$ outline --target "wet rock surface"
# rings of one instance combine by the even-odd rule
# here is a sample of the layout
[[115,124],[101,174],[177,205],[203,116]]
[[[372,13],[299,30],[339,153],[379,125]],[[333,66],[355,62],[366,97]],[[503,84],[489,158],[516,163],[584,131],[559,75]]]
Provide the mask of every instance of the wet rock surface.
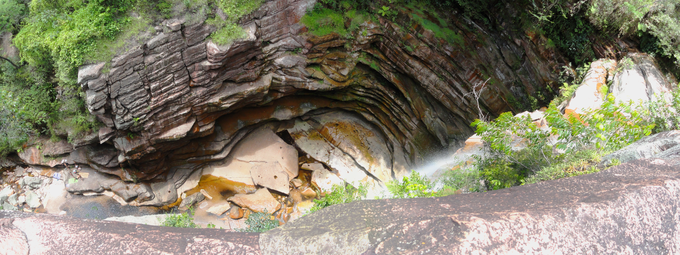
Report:
[[172,254],[203,254],[207,252],[265,254],[471,254],[521,253],[526,254],[626,253],[639,254],[677,253],[680,249],[678,238],[678,219],[674,215],[680,205],[680,170],[662,159],[629,162],[598,173],[488,192],[435,198],[368,200],[330,207],[262,234],[234,233],[212,229],[178,229],[58,217],[42,214],[30,214],[0,211],[0,232],[5,237],[1,241],[9,250],[62,254],[87,254],[102,252],[121,253],[126,250],[138,253],[166,252]]

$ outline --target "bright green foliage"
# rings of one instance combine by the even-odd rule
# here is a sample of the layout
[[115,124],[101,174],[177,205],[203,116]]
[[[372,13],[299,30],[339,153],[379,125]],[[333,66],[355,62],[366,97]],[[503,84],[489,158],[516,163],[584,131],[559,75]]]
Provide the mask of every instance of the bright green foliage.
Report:
[[65,1],[57,1],[37,0],[30,3],[30,14],[21,30],[13,40],[14,44],[19,48],[23,60],[34,66],[48,68],[53,65],[56,69],[57,78],[65,84],[75,84],[75,79],[78,67],[83,64],[83,57],[97,49],[96,40],[102,38],[113,38],[130,19],[120,14],[127,11],[132,5],[132,0],[114,1],[99,0],[86,2],[77,0]]
[[193,214],[193,209],[191,208],[190,207],[189,212],[184,212],[180,214],[176,215],[170,215],[165,218],[162,224],[162,226],[174,227],[185,228],[196,228],[200,227],[198,225],[194,223],[194,219],[191,215]]
[[[92,128],[96,125],[93,117],[86,112],[83,99],[84,94],[75,83],[78,67],[85,63],[85,56],[97,51],[97,43],[103,39],[113,39],[130,20],[124,14],[132,6],[133,0],[113,1],[102,0],[86,1],[71,0],[59,1],[35,0],[30,2],[28,17],[24,19],[23,26],[12,42],[20,49],[21,59],[30,65],[30,71],[41,75],[54,73],[61,88],[59,101],[53,101],[56,94],[52,84],[44,84],[40,85],[41,96],[32,101],[26,102],[28,108],[41,110],[38,118],[27,120],[34,127],[48,124],[47,128],[54,134],[57,129],[69,134],[69,139],[77,138],[82,132]],[[34,95],[24,97],[15,92],[15,98],[30,98]],[[18,76],[17,80],[27,81]],[[29,86],[35,88],[36,84]],[[44,104],[50,104],[49,108]]]
[[384,6],[384,5],[377,11],[381,16],[385,17],[392,18],[393,21],[396,17],[396,16],[398,13],[396,10],[392,9],[388,6]]
[[[479,168],[483,177],[488,181],[488,185],[494,189],[505,188],[517,185],[528,175],[540,169],[553,163],[551,156],[551,148],[548,143],[551,132],[548,130],[542,129],[535,125],[528,116],[522,117],[515,117],[509,111],[500,115],[495,121],[489,122],[485,122],[477,120],[471,124],[476,127],[478,135],[482,136],[482,139],[488,147],[488,155],[477,158]],[[519,150],[513,147],[528,145],[525,149]],[[512,144],[513,140],[520,140],[522,144]]]
[[[651,134],[654,124],[650,124],[646,116],[649,116],[645,108],[631,102],[623,103],[616,103],[613,97],[609,96],[599,109],[593,110],[577,116],[569,114],[565,117],[552,103],[544,115],[551,129],[540,129],[527,118],[515,117],[510,113],[504,113],[492,122],[475,121],[472,125],[477,127],[477,132],[485,142],[486,154],[477,158],[477,166],[489,189],[505,188],[521,184],[593,172],[598,170],[592,167],[599,162],[599,157],[622,148],[643,137]],[[514,148],[512,142],[518,140],[525,146],[521,149]],[[552,138],[555,142],[550,144]],[[532,176],[529,180],[525,178]]]
[[216,17],[208,22],[217,26],[218,26],[218,30],[211,35],[211,37],[215,43],[222,45],[227,45],[235,40],[244,38],[247,36],[246,31],[237,24],[237,21],[242,17],[252,12],[261,6],[264,1],[262,0],[217,0],[217,6],[223,11],[227,18],[223,21],[220,17]]
[[554,106],[551,106],[546,113],[546,118],[554,133],[558,135],[560,143],[556,144],[556,148],[564,150],[568,153],[592,147],[596,148],[604,152],[612,152],[622,148],[639,139],[650,134],[654,128],[654,124],[649,124],[644,113],[645,109],[632,102],[622,103],[615,103],[613,96],[610,95],[600,108],[579,116],[569,115],[565,118]]
[[249,227],[242,229],[236,229],[236,231],[241,232],[265,232],[270,230],[279,226],[279,221],[272,215],[266,212],[266,209],[265,212],[260,212],[252,213],[245,222]]
[[336,185],[331,192],[326,194],[323,198],[314,200],[315,204],[310,210],[310,213],[314,212],[332,205],[348,203],[359,200],[366,196],[367,192],[367,186],[362,185],[357,188],[355,188],[350,185]]
[[323,8],[319,8],[308,13],[301,18],[301,23],[308,27],[310,34],[317,36],[321,36],[329,34],[334,32],[339,34],[342,36],[347,36],[347,29],[345,28],[343,15],[331,9]]
[[394,198],[404,198],[427,197],[432,197],[436,195],[436,191],[433,191],[433,187],[432,183],[428,180],[426,176],[422,175],[422,177],[417,171],[412,171],[410,176],[404,176],[401,181],[394,180],[387,183],[387,188],[390,192]]

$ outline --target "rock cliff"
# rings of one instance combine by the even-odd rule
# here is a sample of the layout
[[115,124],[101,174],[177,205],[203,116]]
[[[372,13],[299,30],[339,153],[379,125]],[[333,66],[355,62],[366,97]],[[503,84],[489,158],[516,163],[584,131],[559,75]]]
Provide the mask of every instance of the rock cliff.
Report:
[[[351,37],[342,37],[334,33],[319,37],[309,35],[299,19],[316,3],[311,0],[275,0],[266,2],[259,9],[239,21],[248,33],[246,38],[225,46],[217,45],[208,38],[215,28],[203,22],[189,24],[181,20],[166,20],[164,29],[148,41],[109,61],[81,67],[78,73],[78,83],[85,89],[87,107],[105,126],[89,139],[90,144],[44,158],[39,148],[28,148],[20,155],[27,164],[54,166],[64,160],[69,164],[81,164],[84,168],[118,177],[122,182],[77,189],[71,192],[111,190],[128,200],[137,198],[141,203],[156,197],[162,189],[165,198],[150,204],[168,204],[179,196],[175,192],[193,172],[225,166],[234,147],[250,133],[263,127],[271,130],[297,150],[300,163],[318,161],[345,181],[353,184],[366,183],[372,188],[381,187],[383,183],[405,174],[440,149],[459,144],[474,131],[468,126],[477,116],[478,108],[491,115],[527,107],[530,97],[545,95],[548,87],[554,85],[553,69],[563,62],[553,51],[538,45],[538,37],[514,27],[510,21],[483,27],[467,19],[453,15],[443,25],[463,38],[453,45],[412,20],[412,12],[400,12],[394,20],[377,17],[377,21],[366,20]],[[482,90],[479,102],[469,92]],[[171,187],[161,186],[158,182],[172,183]],[[513,6],[507,5],[507,11],[513,12]]]

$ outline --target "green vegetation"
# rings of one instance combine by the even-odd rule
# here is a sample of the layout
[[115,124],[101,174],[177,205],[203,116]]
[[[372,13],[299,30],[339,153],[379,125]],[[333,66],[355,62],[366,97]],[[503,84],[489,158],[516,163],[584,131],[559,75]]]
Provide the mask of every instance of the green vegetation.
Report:
[[260,212],[252,213],[245,222],[249,226],[243,229],[236,229],[236,231],[241,232],[265,232],[279,226],[279,222],[274,216],[270,214],[265,210],[264,212]]
[[449,44],[454,45],[463,46],[464,44],[463,38],[461,35],[445,26],[441,26],[448,23],[444,20],[439,18],[436,12],[431,12],[436,19],[436,23],[424,17],[428,16],[421,12],[412,16],[414,20],[424,28],[433,32],[435,37],[447,41]]
[[185,228],[198,228],[199,226],[198,225],[194,223],[194,220],[192,216],[194,212],[194,208],[189,208],[189,210],[179,214],[175,215],[168,215],[164,220],[162,223],[162,226],[174,227]]
[[[3,124],[0,130],[0,157],[19,149],[36,136],[47,135],[55,139],[67,139],[71,142],[100,125],[86,109],[84,100],[85,94],[76,83],[77,70],[81,65],[110,60],[114,55],[124,53],[134,45],[138,45],[149,39],[156,32],[152,25],[170,17],[177,17],[185,20],[185,26],[201,22],[212,16],[208,21],[219,29],[211,36],[217,44],[227,44],[246,35],[245,31],[235,23],[241,18],[261,6],[264,1],[226,0],[162,0],[158,1],[138,0],[93,0],[89,1],[77,0],[52,1],[48,0],[0,0],[0,32],[13,32],[13,42],[20,52],[20,59],[2,58],[0,64],[0,120]],[[223,15],[213,13],[218,7]]]
[[236,23],[242,17],[252,12],[261,6],[264,1],[262,0],[216,0],[217,7],[221,9],[225,15],[225,19],[217,15],[214,19],[208,20],[208,23],[218,26],[218,30],[211,35],[211,37],[215,43],[222,45],[227,45],[234,41],[234,40],[246,38],[247,35],[245,30]]
[[310,33],[316,36],[321,36],[329,34],[334,32],[339,34],[342,36],[347,36],[347,31],[345,28],[343,15],[331,9],[321,8],[315,8],[313,11],[308,13],[301,18],[301,23],[308,27]]
[[18,31],[22,18],[26,15],[27,9],[25,5],[21,3],[16,0],[0,0],[0,33],[7,31],[14,33]]
[[[551,129],[540,128],[533,124],[529,118],[515,117],[508,113],[501,114],[496,120],[489,122],[477,121],[473,123],[485,143],[486,155],[478,158],[476,164],[489,189],[505,188],[521,184],[599,171],[595,167],[600,157],[617,150],[651,133],[655,125],[650,122],[647,106],[631,103],[616,103],[610,95],[600,108],[577,116],[569,113],[566,117],[557,108],[553,102],[544,115]],[[520,140],[524,148],[520,149],[511,142]]]
[[[680,116],[678,113],[680,110],[680,90],[677,89],[669,95],[655,95],[657,99],[647,103],[648,112],[643,113],[650,117],[650,122],[655,125],[653,132],[655,133],[672,130],[676,130],[680,129]],[[680,87],[679,83],[677,87]]]
[[51,84],[47,83],[43,77],[32,71],[30,67],[24,66],[20,68],[16,68],[7,62],[0,64],[0,124],[0,157],[4,157],[8,153],[21,149],[23,144],[28,141],[30,135],[41,133],[43,128],[50,123],[54,122],[57,117],[56,111],[59,107],[59,102],[54,102],[54,91]]
[[362,185],[357,188],[352,187],[352,186],[348,184],[346,185],[338,185],[334,186],[331,192],[326,194],[323,198],[314,200],[315,204],[311,209],[309,213],[314,212],[332,205],[339,204],[347,203],[359,200],[366,196],[367,192],[367,186]]
[[[417,10],[418,14],[413,13],[413,19],[427,29],[433,31],[436,38],[443,39],[452,44],[462,45],[462,36],[461,36],[446,26],[447,22],[439,17],[434,10],[438,7],[445,6],[452,6],[452,1],[404,0],[372,1],[362,0],[322,0],[315,5],[312,11],[308,12],[301,20],[302,24],[308,27],[310,34],[317,36],[321,36],[333,33],[337,33],[344,37],[352,37],[354,32],[360,32],[365,33],[365,31],[359,31],[359,25],[372,18],[374,23],[378,23],[376,17],[379,16],[395,21],[399,13],[407,7]],[[429,20],[430,16],[436,18],[435,22]]]
[[637,34],[648,33],[653,36],[658,40],[656,43],[662,54],[674,58],[677,64],[680,64],[680,27],[680,6],[676,0],[635,0],[631,1],[615,0],[592,0],[591,4],[588,10],[590,22],[602,30],[620,34],[621,35],[633,35]]
[[436,196],[437,192],[433,191],[433,185],[430,180],[428,180],[426,176],[418,174],[416,171],[412,171],[410,176],[404,176],[402,180],[400,181],[395,180],[387,183],[387,188],[394,198],[404,198],[427,197],[431,197]]
[[116,1],[93,1],[85,2],[76,0],[55,2],[44,0],[37,0],[30,3],[30,13],[20,31],[16,36],[13,41],[21,53],[22,59],[32,66],[48,69],[54,67],[60,83],[66,86],[75,86],[75,78],[77,74],[77,68],[84,63],[84,56],[97,50],[96,40],[103,38],[113,39],[130,20],[125,14],[132,6],[132,0]]
[[542,31],[561,52],[565,53],[578,67],[590,62],[595,58],[595,54],[592,49],[593,42],[592,38],[595,34],[595,30],[583,13],[571,16],[567,15],[556,15],[547,22],[541,27]]

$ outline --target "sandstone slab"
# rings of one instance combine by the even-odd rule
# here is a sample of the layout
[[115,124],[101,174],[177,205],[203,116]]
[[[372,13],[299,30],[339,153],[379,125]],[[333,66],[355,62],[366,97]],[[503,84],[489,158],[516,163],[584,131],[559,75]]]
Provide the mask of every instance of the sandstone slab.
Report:
[[277,162],[267,162],[265,163],[258,163],[250,170],[251,176],[255,184],[280,192],[284,194],[288,194],[290,189],[289,184],[289,177],[287,171]]
[[216,205],[214,205],[207,209],[206,212],[219,216],[223,214],[228,211],[231,207],[230,203],[228,202],[223,202],[223,203]]
[[297,154],[297,150],[292,146],[284,142],[284,141],[268,128],[261,128],[254,131],[242,140],[233,151],[234,158],[237,160],[247,162],[278,162],[288,174],[291,179],[298,175]]
[[228,199],[228,201],[232,202],[243,208],[247,208],[255,212],[262,212],[266,211],[269,213],[273,213],[278,210],[281,206],[279,202],[273,197],[269,191],[265,188],[266,189],[260,189],[252,194],[238,194]]

